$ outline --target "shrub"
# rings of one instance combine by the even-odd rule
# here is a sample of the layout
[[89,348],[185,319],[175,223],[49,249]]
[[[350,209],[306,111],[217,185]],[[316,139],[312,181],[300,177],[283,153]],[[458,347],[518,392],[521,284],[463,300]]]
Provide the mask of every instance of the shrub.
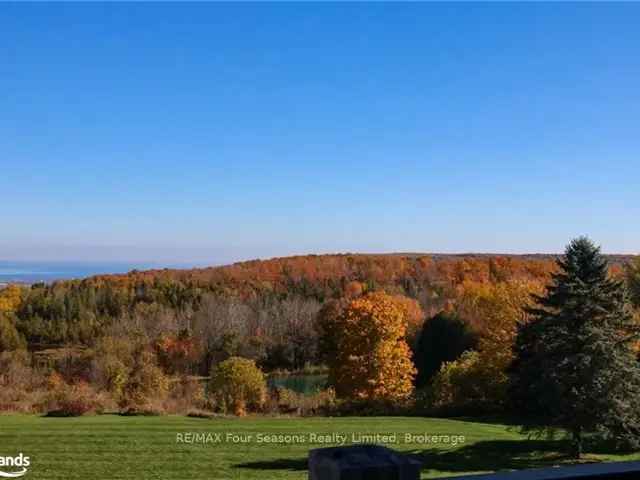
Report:
[[197,411],[204,410],[207,404],[204,388],[204,384],[196,377],[183,376],[171,382],[170,381],[168,397],[164,403],[167,413],[187,413],[191,411]]
[[129,379],[129,375],[135,360],[135,353],[145,350],[145,344],[135,339],[129,339],[124,337],[112,336],[105,336],[98,341],[95,350],[93,359],[91,363],[91,372],[90,377],[93,384],[99,389],[108,392],[116,399],[120,401],[124,394],[124,389]]
[[458,415],[484,413],[499,410],[506,395],[506,375],[503,371],[494,369],[491,365],[486,364],[481,354],[476,351],[466,351],[457,360],[444,363],[435,377],[431,385],[419,395],[419,406],[430,413]]
[[120,408],[125,411],[136,412],[152,411],[157,412],[163,409],[161,403],[165,399],[169,389],[169,383],[168,379],[157,364],[155,354],[148,350],[142,350],[136,353],[134,363],[131,371],[123,388],[122,396],[120,397],[119,404]]
[[121,416],[161,416],[166,414],[164,407],[161,403],[150,401],[143,405],[129,406],[119,412]]
[[92,367],[92,379],[99,387],[108,392],[118,399],[123,396],[124,388],[127,383],[129,375],[129,368],[125,365],[123,361],[113,355],[104,355],[93,360]]
[[187,417],[193,418],[210,419],[214,418],[214,414],[210,411],[204,410],[194,409],[196,410],[191,410],[186,413]]
[[32,368],[31,357],[24,349],[6,352],[0,352],[0,411],[27,413],[40,413],[45,405],[46,397],[45,380],[44,376]]
[[102,413],[109,402],[107,398],[98,394],[89,384],[82,382],[76,384],[70,385],[64,382],[59,375],[55,374],[49,381],[51,388],[47,404],[47,415],[67,417],[84,415],[88,413]]
[[230,411],[239,416],[245,415],[248,410],[258,410],[262,408],[266,399],[266,382],[264,374],[256,365],[254,361],[239,357],[232,357],[222,362],[212,369],[210,392],[215,401],[226,411]]
[[301,415],[305,416],[310,415],[314,415],[331,410],[336,404],[336,400],[335,391],[331,388],[318,391],[316,393],[309,395],[302,394],[286,388],[279,387],[274,390],[270,400],[272,403],[271,410],[276,410],[280,413]]

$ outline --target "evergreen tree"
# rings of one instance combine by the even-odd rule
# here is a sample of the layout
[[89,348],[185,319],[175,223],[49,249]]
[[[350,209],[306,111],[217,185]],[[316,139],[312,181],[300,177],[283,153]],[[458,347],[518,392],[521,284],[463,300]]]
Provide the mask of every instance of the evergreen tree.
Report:
[[570,436],[573,455],[578,459],[582,452],[585,435],[596,434],[621,446],[638,446],[640,435],[640,367],[631,346],[637,332],[634,325],[623,284],[609,277],[607,262],[598,248],[588,239],[583,237],[570,242],[563,258],[557,261],[559,267],[544,295],[535,297],[537,305],[529,310],[531,321],[520,326],[515,347],[515,360],[512,366],[512,399],[520,412],[526,412],[535,422],[527,427],[545,430],[565,429]]

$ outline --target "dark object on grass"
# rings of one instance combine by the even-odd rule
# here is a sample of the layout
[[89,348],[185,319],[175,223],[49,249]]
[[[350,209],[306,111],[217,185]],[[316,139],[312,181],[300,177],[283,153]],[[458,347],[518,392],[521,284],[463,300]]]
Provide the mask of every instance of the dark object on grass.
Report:
[[418,480],[420,475],[420,462],[388,448],[376,445],[358,445],[353,446],[325,448],[312,450],[309,455],[309,480]]
[[187,413],[187,417],[194,418],[210,419],[214,418],[214,414],[210,412],[203,410],[192,410]]
[[83,415],[81,413],[77,414],[76,414],[63,409],[59,409],[57,410],[52,410],[47,412],[43,415],[44,417],[55,418],[61,418],[78,417]]
[[153,408],[147,408],[129,407],[118,414],[124,416],[160,416],[164,415],[164,412]]

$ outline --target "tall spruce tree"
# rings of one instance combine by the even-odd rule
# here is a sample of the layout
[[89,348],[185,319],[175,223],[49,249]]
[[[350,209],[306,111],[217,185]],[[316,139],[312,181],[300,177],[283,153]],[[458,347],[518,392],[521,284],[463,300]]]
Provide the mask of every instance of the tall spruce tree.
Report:
[[531,317],[530,321],[520,326],[515,347],[515,359],[511,369],[511,393],[515,406],[533,422],[526,427],[550,431],[561,429],[569,433],[572,454],[578,459],[582,454],[585,435],[594,434],[623,446],[637,447],[640,443],[640,367],[631,345],[637,334],[637,329],[633,322],[623,284],[609,277],[607,260],[589,239],[582,237],[570,242],[563,258],[557,261],[559,268],[543,296],[536,296],[536,306],[528,311]]

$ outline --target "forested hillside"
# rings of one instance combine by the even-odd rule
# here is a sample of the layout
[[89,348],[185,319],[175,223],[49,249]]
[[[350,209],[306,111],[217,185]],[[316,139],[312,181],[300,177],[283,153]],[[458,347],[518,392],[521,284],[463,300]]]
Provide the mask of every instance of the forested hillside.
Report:
[[[0,410],[40,411],[55,408],[73,411],[80,403],[82,411],[116,403],[122,411],[150,408],[177,412],[195,408],[229,408],[231,400],[223,398],[227,383],[240,372],[255,380],[254,408],[266,408],[260,370],[265,372],[328,369],[331,388],[308,400],[279,389],[270,397],[278,409],[294,403],[297,409],[331,404],[334,395],[344,399],[386,399],[388,409],[403,408],[409,404],[434,411],[493,411],[505,408],[507,377],[518,326],[526,323],[533,295],[542,295],[559,267],[554,256],[438,255],[314,255],[237,263],[229,266],[188,270],[157,270],[25,286],[13,285],[0,290],[0,383],[6,387],[0,397]],[[608,274],[625,281],[637,310],[640,298],[640,260],[635,257],[609,257]],[[212,386],[205,400],[203,387],[192,378],[211,374]],[[252,403],[235,404],[233,411],[244,412]]]
[[[14,304],[3,310],[12,318],[18,332],[32,347],[67,344],[92,345],[99,338],[117,329],[141,331],[152,338],[185,331],[198,338],[212,355],[219,350],[252,350],[251,355],[275,367],[292,368],[314,360],[313,320],[324,301],[340,297],[357,283],[359,288],[366,291],[383,290],[391,294],[401,294],[417,300],[428,318],[444,309],[452,308],[470,285],[519,281],[543,284],[554,269],[553,256],[429,255],[348,255],[313,255],[243,262],[221,267],[186,270],[133,271],[125,275],[96,276],[83,280],[57,282],[49,285],[36,284],[14,296]],[[614,273],[619,274],[628,258],[616,257],[612,262]]]

